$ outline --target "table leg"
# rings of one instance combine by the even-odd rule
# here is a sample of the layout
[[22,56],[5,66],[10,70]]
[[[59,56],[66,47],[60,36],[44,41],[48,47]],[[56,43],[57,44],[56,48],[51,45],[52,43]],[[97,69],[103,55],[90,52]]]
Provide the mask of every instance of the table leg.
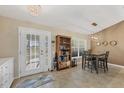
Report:
[[95,68],[97,75],[98,73],[98,57],[96,57]]
[[98,58],[95,54],[95,56],[93,56],[93,66],[97,74],[98,74]]
[[82,58],[82,70],[84,67],[84,60]]

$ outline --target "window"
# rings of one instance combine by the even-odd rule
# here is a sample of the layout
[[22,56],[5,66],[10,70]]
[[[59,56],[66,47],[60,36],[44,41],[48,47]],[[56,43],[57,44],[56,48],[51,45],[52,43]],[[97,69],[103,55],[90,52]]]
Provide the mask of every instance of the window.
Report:
[[82,56],[83,52],[85,49],[85,42],[82,40],[80,40],[79,43],[79,56]]
[[82,57],[80,56],[84,53],[83,52],[86,48],[86,43],[87,45],[86,40],[84,40],[76,38],[72,38],[72,56],[73,58],[77,58]]
[[77,57],[78,55],[78,41],[75,39],[73,39],[72,42],[72,57]]

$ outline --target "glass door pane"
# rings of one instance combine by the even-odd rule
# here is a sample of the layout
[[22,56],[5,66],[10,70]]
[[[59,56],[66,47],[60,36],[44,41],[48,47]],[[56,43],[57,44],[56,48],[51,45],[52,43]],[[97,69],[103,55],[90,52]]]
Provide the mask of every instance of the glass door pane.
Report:
[[47,66],[48,64],[48,38],[49,37],[45,36],[45,62]]
[[36,40],[35,44],[36,44],[35,50],[35,54],[36,62],[37,63],[36,66],[38,69],[40,66],[40,36],[38,35],[36,35]]
[[30,64],[30,34],[27,34],[26,39],[27,39],[26,44],[26,65]]
[[41,36],[32,34],[28,34],[26,35],[27,41],[26,45],[27,43],[26,48],[26,71],[36,69],[38,69],[40,65],[39,66],[40,62],[40,37]]

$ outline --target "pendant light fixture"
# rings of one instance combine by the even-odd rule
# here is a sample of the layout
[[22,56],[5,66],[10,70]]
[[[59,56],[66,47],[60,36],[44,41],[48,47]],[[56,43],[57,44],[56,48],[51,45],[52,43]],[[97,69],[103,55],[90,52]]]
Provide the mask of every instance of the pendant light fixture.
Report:
[[31,15],[34,16],[38,16],[39,15],[41,10],[41,6],[39,5],[28,5],[27,8]]
[[[95,34],[94,32],[93,32],[90,37],[91,37],[91,39],[97,40],[98,38]],[[99,24],[96,23],[95,22],[91,23],[92,26],[95,27]]]
[[91,39],[98,40],[98,37],[94,34],[96,33],[93,33],[90,35]]

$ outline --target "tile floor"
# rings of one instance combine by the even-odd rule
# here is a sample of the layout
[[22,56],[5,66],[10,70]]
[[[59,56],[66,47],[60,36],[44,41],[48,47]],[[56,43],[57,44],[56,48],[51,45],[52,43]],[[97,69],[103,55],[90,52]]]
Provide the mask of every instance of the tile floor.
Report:
[[47,72],[35,74],[35,75],[28,76],[18,79],[14,81],[12,87],[14,88],[16,85],[17,84],[23,81],[24,80],[33,78],[44,75],[52,75],[54,77],[54,81],[46,84],[42,86],[39,87],[41,88],[112,88],[116,87],[123,88],[124,86],[124,68],[114,67],[116,66],[110,66],[109,64],[109,71],[105,73],[104,72],[103,70],[100,70],[98,75],[97,73],[96,75],[95,70],[92,74],[87,68],[86,70],[82,70],[81,65],[82,64],[78,64],[78,66],[76,67],[71,68],[62,70],[60,71]]

